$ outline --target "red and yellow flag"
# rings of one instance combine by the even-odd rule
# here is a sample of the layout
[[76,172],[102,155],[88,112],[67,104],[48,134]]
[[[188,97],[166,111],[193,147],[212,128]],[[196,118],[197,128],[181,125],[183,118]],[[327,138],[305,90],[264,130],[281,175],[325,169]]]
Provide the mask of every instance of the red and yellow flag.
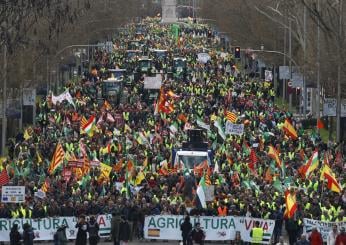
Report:
[[53,174],[56,169],[63,163],[65,153],[63,149],[61,144],[59,142],[57,145],[48,169],[48,172],[49,174]]
[[324,166],[322,169],[320,179],[322,180],[326,179],[327,181],[327,188],[330,190],[334,192],[340,193],[342,191],[342,187],[341,186],[336,179],[334,174],[331,169],[328,165],[324,165]]
[[234,123],[236,122],[238,117],[237,116],[235,113],[228,111],[226,111],[225,116],[227,120],[233,123]]
[[286,135],[291,138],[295,140],[298,138],[297,132],[296,131],[292,124],[290,123],[288,119],[286,119],[284,123],[283,129]]
[[292,218],[297,210],[296,194],[295,194],[294,190],[286,190],[285,193],[285,198],[286,208],[284,216],[288,218]]
[[282,166],[282,163],[280,157],[279,159],[279,154],[277,150],[272,146],[270,144],[268,152],[268,156],[272,158],[274,160],[275,160],[276,163],[279,168],[283,167]]

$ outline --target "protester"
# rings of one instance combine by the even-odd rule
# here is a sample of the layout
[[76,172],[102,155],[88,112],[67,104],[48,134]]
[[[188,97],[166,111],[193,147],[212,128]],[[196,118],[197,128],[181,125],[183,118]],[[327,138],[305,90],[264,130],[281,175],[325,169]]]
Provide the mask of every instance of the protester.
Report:
[[183,245],[190,245],[191,243],[191,237],[192,225],[190,221],[190,217],[188,216],[186,216],[183,223],[180,226],[180,230],[182,231]]
[[119,234],[121,219],[120,215],[114,212],[112,213],[111,226],[111,232],[110,232],[112,240],[114,245],[119,245]]
[[99,225],[96,220],[95,216],[91,216],[89,221],[88,224],[89,243],[91,245],[97,245],[97,242],[98,244],[100,238],[99,235]]
[[68,241],[67,237],[66,236],[66,228],[68,227],[64,226],[62,226],[58,228],[56,233],[54,235],[54,244],[57,245],[67,245]]
[[32,228],[28,223],[25,223],[23,226],[23,244],[26,245],[33,245],[35,236]]
[[10,245],[20,245],[21,243],[21,235],[18,230],[18,226],[17,224],[13,224],[13,225],[10,232]]
[[310,244],[313,245],[321,245],[323,244],[323,240],[321,234],[317,229],[318,228],[313,228],[311,233],[309,237]]
[[131,232],[129,223],[126,219],[125,216],[121,216],[121,220],[119,230],[119,237],[120,245],[124,245],[128,244],[130,237],[130,232]]
[[82,214],[79,218],[78,222],[75,227],[76,228],[78,228],[77,234],[75,242],[76,245],[85,245],[87,244],[87,240],[88,224],[85,219],[85,216],[83,215]]
[[242,245],[246,243],[242,240],[241,235],[239,231],[237,231],[235,235],[235,238],[233,242],[231,243],[234,245]]
[[345,245],[346,243],[346,236],[345,227],[341,227],[340,229],[340,233],[339,234],[336,238],[335,243],[335,245]]
[[206,238],[205,233],[201,227],[199,222],[198,222],[194,225],[196,226],[192,229],[191,234],[192,241],[200,245],[202,245],[204,244],[205,236]]
[[335,242],[336,238],[338,235],[339,234],[337,225],[333,225],[332,229],[328,234],[327,241],[327,245],[335,245]]
[[260,227],[260,225],[259,221],[255,221],[255,225],[252,229],[250,233],[250,237],[252,238],[252,244],[260,244],[262,242],[263,238],[264,231],[262,227]]

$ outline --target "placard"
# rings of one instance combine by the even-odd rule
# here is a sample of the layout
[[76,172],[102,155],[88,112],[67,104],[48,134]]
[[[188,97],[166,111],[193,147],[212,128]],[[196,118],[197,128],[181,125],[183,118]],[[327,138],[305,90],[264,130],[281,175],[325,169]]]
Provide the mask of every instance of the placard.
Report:
[[25,202],[25,186],[2,186],[2,189],[1,202],[6,203],[20,203]]
[[225,133],[227,134],[236,135],[242,135],[244,132],[244,124],[234,124],[228,121],[226,123]]

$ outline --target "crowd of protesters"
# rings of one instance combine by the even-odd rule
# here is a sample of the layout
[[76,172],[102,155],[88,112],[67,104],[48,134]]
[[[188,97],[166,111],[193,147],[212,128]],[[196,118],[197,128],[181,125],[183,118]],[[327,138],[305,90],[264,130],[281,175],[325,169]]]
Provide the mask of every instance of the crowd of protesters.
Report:
[[[165,78],[160,93],[165,93],[166,103],[174,109],[157,111],[157,106],[146,99],[142,80],[125,88],[119,104],[110,104],[97,98],[103,84],[99,74],[105,69],[118,67],[125,68],[129,65],[121,51],[128,40],[135,39],[135,24],[127,26],[129,32],[114,41],[114,53],[98,51],[94,70],[78,81],[65,82],[65,87],[73,98],[73,104],[66,100],[53,104],[50,96],[39,101],[36,125],[14,139],[9,145],[9,155],[2,165],[9,173],[11,185],[26,185],[26,202],[21,204],[1,204],[0,218],[40,218],[56,216],[74,216],[108,214],[119,215],[131,225],[131,237],[143,238],[143,227],[145,216],[165,214],[182,215],[236,215],[276,220],[274,234],[277,242],[282,233],[285,208],[284,190],[288,188],[296,193],[298,208],[294,215],[285,222],[292,244],[302,233],[303,217],[326,221],[345,221],[346,195],[345,189],[339,193],[330,191],[319,175],[324,161],[328,161],[341,186],[345,185],[345,165],[339,148],[331,143],[327,144],[322,141],[317,130],[303,128],[302,123],[293,117],[291,113],[276,106],[273,83],[245,75],[232,55],[221,48],[220,39],[209,27],[191,23],[180,28],[179,38],[173,38],[169,25],[163,25],[149,19],[142,28],[144,45],[147,49],[167,49],[171,56],[186,57],[189,75],[182,78]],[[214,167],[206,170],[209,185],[214,185],[214,201],[207,202],[207,209],[197,206],[195,191],[201,175],[192,171],[188,173],[172,163],[172,149],[181,147],[183,141],[187,141],[187,128],[198,128],[198,119],[209,126],[211,130],[206,130],[206,138],[214,155]],[[225,111],[234,112],[237,116],[236,123],[245,125],[243,136],[227,135],[223,138],[214,124],[217,120],[224,127],[226,122]],[[298,170],[317,149],[321,165],[307,178],[303,178]],[[65,161],[52,173],[47,172],[58,143],[63,147]],[[93,115],[97,119],[91,134],[79,130],[82,118],[90,119]],[[290,120],[298,133],[298,139],[289,138],[281,128],[286,119]],[[270,144],[278,150],[283,165],[281,170],[267,154]],[[207,63],[197,61],[197,54],[201,52],[208,52],[211,58]],[[70,168],[68,162],[74,159],[83,159],[84,165],[79,168]],[[99,162],[112,167],[109,176],[102,175]],[[34,194],[44,187],[45,197],[41,199]],[[158,62],[158,70],[166,65]],[[252,151],[257,156],[254,162]]]

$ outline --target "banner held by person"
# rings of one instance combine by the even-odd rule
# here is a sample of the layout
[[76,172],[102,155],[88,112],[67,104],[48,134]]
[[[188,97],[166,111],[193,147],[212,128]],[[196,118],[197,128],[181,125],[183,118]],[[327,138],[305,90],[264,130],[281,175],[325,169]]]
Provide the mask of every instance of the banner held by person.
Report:
[[332,230],[333,226],[333,225],[337,225],[339,231],[341,227],[344,227],[346,230],[346,222],[329,222],[317,220],[309,219],[303,219],[304,224],[303,231],[306,235],[307,234],[311,232],[313,228],[317,228],[317,229],[321,234],[324,242],[327,242],[328,235],[331,230]]
[[[264,229],[263,244],[269,244],[275,225],[275,221],[271,220],[229,216],[223,217],[200,216],[198,217],[191,217],[191,222],[193,226],[199,222],[206,235],[206,240],[217,241],[234,240],[236,232],[239,231],[244,242],[251,242],[251,238],[250,233],[256,221],[260,221],[260,226]],[[184,220],[184,216],[166,215],[160,215],[158,216],[148,216],[145,218],[144,231],[144,235],[146,239],[154,239],[177,240],[181,239],[181,237],[176,235],[181,233],[180,229],[180,225]]]

